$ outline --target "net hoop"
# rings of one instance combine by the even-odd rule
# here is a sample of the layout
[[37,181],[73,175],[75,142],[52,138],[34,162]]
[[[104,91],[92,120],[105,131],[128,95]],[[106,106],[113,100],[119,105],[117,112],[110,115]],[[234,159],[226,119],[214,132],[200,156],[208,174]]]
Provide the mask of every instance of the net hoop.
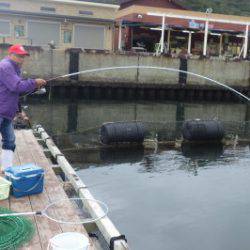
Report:
[[[42,216],[44,216],[50,220],[51,220],[60,224],[65,224],[74,225],[94,223],[100,220],[106,216],[108,214],[109,210],[107,204],[101,201],[96,199],[84,198],[67,198],[65,199],[61,199],[51,203],[45,207],[46,208],[41,211]],[[59,220],[52,217],[47,214],[46,211],[54,205],[65,200],[66,202],[71,201],[82,201],[84,205],[87,202],[94,202],[98,205],[98,209],[101,213],[102,214],[95,218],[89,218],[82,220],[78,222],[74,222]],[[93,213],[88,212],[91,214]]]

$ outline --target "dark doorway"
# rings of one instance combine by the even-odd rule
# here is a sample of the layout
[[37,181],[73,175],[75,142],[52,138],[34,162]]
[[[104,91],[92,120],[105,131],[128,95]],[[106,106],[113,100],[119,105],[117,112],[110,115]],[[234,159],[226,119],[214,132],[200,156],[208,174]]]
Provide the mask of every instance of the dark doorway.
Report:
[[[80,51],[78,50],[71,50],[70,52],[70,56],[69,71],[70,75],[72,73],[78,72],[79,70],[79,55]],[[77,80],[78,80],[79,76],[80,75],[73,75],[75,76],[70,76],[70,79]]]

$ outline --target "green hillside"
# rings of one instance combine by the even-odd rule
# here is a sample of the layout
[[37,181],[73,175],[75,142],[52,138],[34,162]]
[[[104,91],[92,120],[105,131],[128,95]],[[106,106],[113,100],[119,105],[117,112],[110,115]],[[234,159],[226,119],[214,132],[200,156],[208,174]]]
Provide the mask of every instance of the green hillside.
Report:
[[[246,16],[250,16],[250,0],[177,0],[177,2],[190,9],[205,12],[207,8],[212,8],[214,13],[229,14],[239,15]],[[101,3],[112,4],[119,4],[119,0],[79,0],[82,1],[97,2]],[[166,0],[161,0],[164,1],[168,1]]]
[[212,8],[214,13],[229,14],[239,15],[244,16],[250,16],[250,0],[200,0],[179,0],[183,5],[193,10],[204,11],[208,8]]

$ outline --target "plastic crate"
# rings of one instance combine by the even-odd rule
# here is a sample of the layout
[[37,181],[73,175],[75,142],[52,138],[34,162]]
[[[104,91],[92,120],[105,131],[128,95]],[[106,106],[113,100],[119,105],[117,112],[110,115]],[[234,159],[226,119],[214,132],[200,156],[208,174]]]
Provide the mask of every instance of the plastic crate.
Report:
[[5,173],[6,177],[12,184],[12,195],[17,198],[30,195],[37,194],[43,192],[44,180],[44,169],[32,163],[31,164],[27,164],[19,166],[15,166],[7,168],[6,167]]
[[8,198],[9,197],[11,182],[2,177],[0,177],[0,200],[3,200]]

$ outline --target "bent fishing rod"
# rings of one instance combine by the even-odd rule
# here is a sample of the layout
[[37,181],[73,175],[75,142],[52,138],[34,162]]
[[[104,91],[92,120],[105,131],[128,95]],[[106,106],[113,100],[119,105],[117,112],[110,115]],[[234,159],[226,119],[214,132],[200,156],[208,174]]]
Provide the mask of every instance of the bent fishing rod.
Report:
[[[219,82],[208,77],[203,76],[199,74],[187,71],[176,69],[174,68],[162,67],[137,65],[134,65],[130,66],[124,66],[110,67],[93,69],[85,70],[68,74],[63,75],[51,78],[47,80],[46,81],[46,82],[51,84],[52,82],[53,81],[61,78],[65,78],[77,75],[84,74],[113,70],[130,69],[152,69],[157,70],[168,71],[178,73],[182,73],[204,79],[215,84],[225,88],[235,93],[243,98],[249,102],[250,102],[250,98],[246,96],[240,92],[229,86],[225,84]],[[31,92],[33,93],[28,93],[22,96],[23,97],[34,93],[36,92]]]

